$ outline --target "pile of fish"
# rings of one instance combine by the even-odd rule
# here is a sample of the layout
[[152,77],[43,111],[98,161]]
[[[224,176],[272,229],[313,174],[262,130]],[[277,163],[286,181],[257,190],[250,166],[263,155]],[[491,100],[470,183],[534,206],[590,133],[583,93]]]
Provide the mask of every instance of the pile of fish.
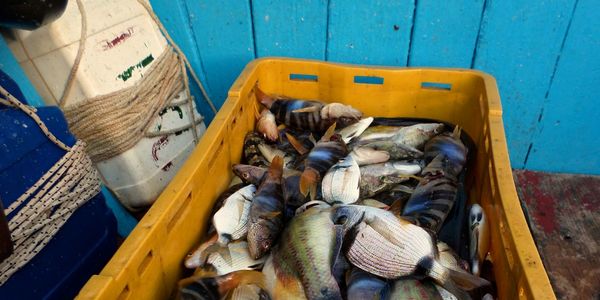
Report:
[[461,129],[457,126],[449,130],[444,123],[419,123],[403,126],[385,125],[385,119],[366,117],[353,107],[339,103],[325,103],[269,96],[256,87],[255,94],[263,110],[257,116],[256,132],[249,132],[244,140],[243,163],[232,167],[238,178],[216,201],[208,237],[185,261],[186,267],[194,269],[196,274],[179,282],[179,297],[186,299],[482,299],[493,299],[493,284],[479,276],[490,245],[487,220],[481,206],[473,204],[468,215],[469,250],[467,263],[448,244],[438,241],[438,236],[452,210],[468,208],[455,206],[461,174],[467,162],[468,149],[461,140]]

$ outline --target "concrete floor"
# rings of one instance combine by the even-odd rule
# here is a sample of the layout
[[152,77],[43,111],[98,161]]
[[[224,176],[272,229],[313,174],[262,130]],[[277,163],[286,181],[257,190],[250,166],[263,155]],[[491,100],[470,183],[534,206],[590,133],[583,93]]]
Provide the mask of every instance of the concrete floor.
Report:
[[549,173],[515,170],[514,175],[516,185],[520,199],[545,267],[550,279],[557,297],[561,299],[600,299],[600,176],[592,176]]

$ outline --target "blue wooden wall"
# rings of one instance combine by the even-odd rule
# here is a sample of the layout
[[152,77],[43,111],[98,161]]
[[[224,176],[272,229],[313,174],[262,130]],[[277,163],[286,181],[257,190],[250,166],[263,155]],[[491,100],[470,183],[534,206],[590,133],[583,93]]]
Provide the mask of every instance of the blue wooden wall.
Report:
[[[185,52],[218,106],[225,100],[228,89],[247,62],[257,57],[270,56],[285,56],[374,65],[455,67],[480,69],[495,76],[499,85],[512,166],[516,168],[563,172],[600,174],[599,144],[600,112],[597,103],[600,93],[600,6],[598,0],[461,0],[400,0],[394,1],[322,0],[287,1],[263,0],[151,0],[154,9]],[[202,110],[211,119],[207,110]]]

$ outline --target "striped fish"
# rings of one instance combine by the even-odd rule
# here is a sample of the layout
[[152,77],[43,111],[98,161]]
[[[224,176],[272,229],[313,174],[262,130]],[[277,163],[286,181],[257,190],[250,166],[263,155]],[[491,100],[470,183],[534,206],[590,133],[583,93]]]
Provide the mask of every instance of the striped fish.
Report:
[[316,197],[317,189],[318,184],[329,169],[341,159],[347,156],[349,152],[345,144],[338,134],[334,134],[331,138],[319,141],[310,152],[305,162],[305,167],[300,179],[300,192],[304,195],[310,194],[312,198]]
[[[284,201],[286,205],[286,210],[296,211],[294,210],[311,199],[300,193],[299,185],[301,172],[296,170],[283,168],[283,176],[282,189]],[[269,169],[247,165],[238,164],[233,166],[233,172],[245,182],[257,185],[258,186]]]
[[[315,101],[295,100],[275,100],[271,105],[270,110],[275,116],[277,122],[281,124],[282,123],[289,127],[298,129],[307,130],[312,132],[323,133],[330,126],[334,123],[335,119],[325,119],[321,118],[321,110],[324,106],[323,103]],[[307,110],[311,110],[309,111],[297,112],[300,110]]]
[[247,238],[250,255],[255,260],[260,258],[266,254],[273,245],[283,227],[283,211],[284,207],[281,182],[283,170],[283,159],[279,156],[274,158],[268,171],[255,194],[250,211],[250,217]]
[[402,215],[413,221],[420,226],[439,232],[443,224],[455,203],[457,198],[458,181],[457,177],[462,170],[467,158],[467,149],[461,141],[460,136],[461,129],[457,126],[451,135],[440,135],[433,138],[425,145],[425,158],[429,162],[422,172],[423,179],[417,186],[404,208]]
[[244,160],[247,164],[260,167],[268,167],[269,163],[262,155],[259,149],[259,145],[266,143],[263,137],[258,133],[254,132],[250,132],[246,134],[244,141],[243,156]]
[[422,227],[430,229],[437,233],[441,228],[456,200],[457,192],[457,182],[456,178],[443,175],[442,167],[446,156],[440,154],[432,161],[427,166],[423,172],[424,178],[417,186],[415,190],[405,205],[402,215],[416,224]]

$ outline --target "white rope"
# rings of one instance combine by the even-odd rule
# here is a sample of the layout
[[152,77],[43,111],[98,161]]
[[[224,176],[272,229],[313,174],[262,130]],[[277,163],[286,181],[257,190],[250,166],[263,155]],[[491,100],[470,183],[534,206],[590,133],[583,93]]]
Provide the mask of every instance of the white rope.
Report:
[[0,263],[0,285],[4,284],[11,276],[25,265],[38,253],[44,248],[76,210],[101,191],[97,172],[93,167],[90,159],[85,153],[85,143],[78,140],[73,147],[69,147],[57,139],[47,128],[33,110],[20,102],[0,86],[0,93],[6,98],[1,103],[7,103],[22,110],[36,121],[46,136],[54,143],[68,152],[57,162],[33,185],[7,208],[3,211],[7,215],[16,212],[10,219],[8,224],[14,246],[14,250],[12,255]]

